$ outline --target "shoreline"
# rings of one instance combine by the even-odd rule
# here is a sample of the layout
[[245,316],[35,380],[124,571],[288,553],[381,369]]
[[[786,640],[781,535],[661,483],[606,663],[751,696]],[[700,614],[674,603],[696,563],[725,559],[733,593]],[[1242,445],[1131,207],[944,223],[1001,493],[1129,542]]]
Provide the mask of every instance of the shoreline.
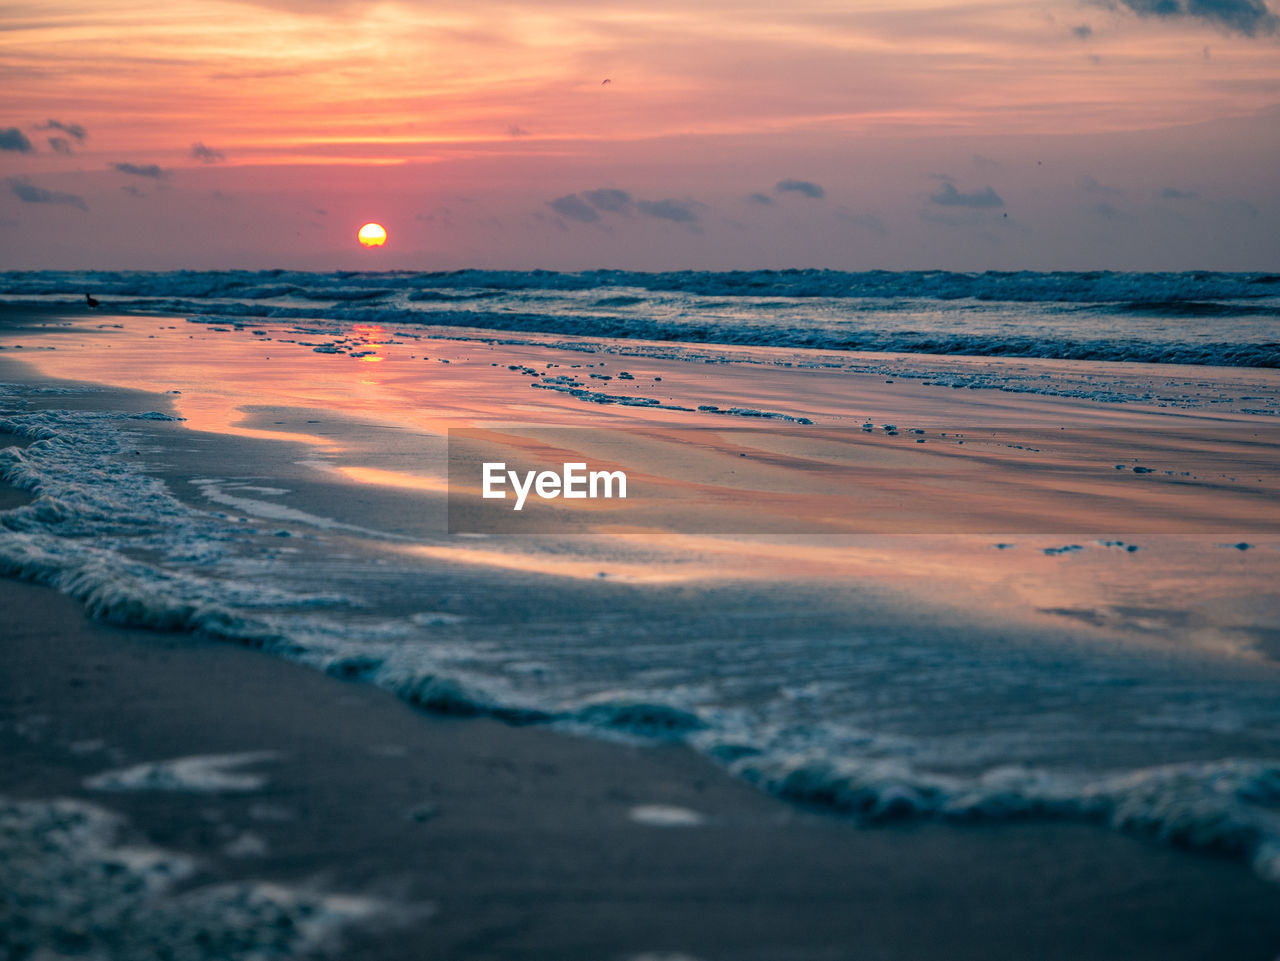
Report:
[[[90,623],[74,603],[46,588],[0,579],[6,617],[6,670],[0,677],[0,738],[7,759],[0,797],[74,797],[125,815],[133,837],[195,857],[207,882],[252,878],[286,885],[322,881],[330,892],[392,900],[408,920],[349,933],[345,958],[624,958],[672,951],[703,959],[827,958],[835,945],[856,946],[869,956],[927,958],[1191,959],[1212,955],[1268,961],[1280,936],[1276,889],[1227,859],[1188,854],[1084,824],[1035,820],[984,827],[925,823],[867,828],[775,800],[730,777],[683,747],[634,748],[476,718],[458,719],[425,714],[370,686],[350,683],[222,642]],[[84,781],[107,770],[175,757],[264,751],[276,756],[251,768],[267,779],[261,789],[244,792],[92,791]],[[639,819],[637,809],[654,806],[697,812],[702,824],[666,827]],[[246,835],[263,842],[247,856],[232,847]]]
[[[388,905],[376,933],[352,931],[343,958],[635,959],[674,952],[702,961],[842,958],[853,945],[870,957],[1167,959],[1225,955],[1269,961],[1280,938],[1279,891],[1236,861],[1127,836],[1088,822],[1031,819],[971,824],[920,819],[869,827],[766,795],[685,747],[668,744],[638,747],[529,726],[427,713],[370,684],[354,683],[228,642],[91,623],[73,601],[44,588],[0,579],[7,666],[0,674],[0,745],[14,762],[0,778],[0,798],[72,797],[128,817],[130,837],[197,859],[199,884],[248,878],[369,898]],[[328,484],[298,452],[317,437],[351,446],[368,426],[297,405],[256,408],[234,433],[207,433],[196,424],[156,424],[141,445],[158,464],[147,469],[195,504],[206,494],[186,484],[215,470],[252,484],[279,483],[298,490],[302,507],[325,516],[366,518],[377,527],[414,502],[408,493]],[[266,783],[247,792],[94,791],[86,779],[182,756],[275,752],[243,770]],[[83,385],[75,402],[140,412],[175,409],[165,394]],[[517,570],[489,579],[449,574],[455,590],[489,590],[493,607],[541,585],[537,570]],[[78,389],[67,379],[41,405],[57,407]],[[580,604],[594,596],[585,588],[566,588],[563,597]],[[1238,661],[1223,676],[1251,669]]]

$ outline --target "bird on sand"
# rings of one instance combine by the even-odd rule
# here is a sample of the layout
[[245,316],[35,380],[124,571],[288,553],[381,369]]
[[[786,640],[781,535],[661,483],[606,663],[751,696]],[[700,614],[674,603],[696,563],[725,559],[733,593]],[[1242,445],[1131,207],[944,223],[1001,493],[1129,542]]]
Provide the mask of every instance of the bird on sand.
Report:
[[91,308],[96,308],[100,306],[100,302],[87,293],[85,295],[87,306]]

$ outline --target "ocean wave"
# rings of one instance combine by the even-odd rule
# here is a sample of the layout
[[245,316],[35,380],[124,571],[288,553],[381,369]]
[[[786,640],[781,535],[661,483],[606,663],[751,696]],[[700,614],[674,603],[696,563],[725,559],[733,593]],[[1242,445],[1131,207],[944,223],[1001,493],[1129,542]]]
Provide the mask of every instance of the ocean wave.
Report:
[[1280,883],[1280,760],[1227,759],[1159,766],[1102,775],[1038,771],[1027,767],[997,767],[969,779],[928,773],[897,761],[812,758],[747,758],[729,765],[733,772],[785,799],[826,807],[870,822],[917,817],[954,820],[1069,819],[1099,823],[1125,833],[1148,837],[1176,846],[1222,854],[1245,861],[1264,879]]
[[899,352],[1258,367],[1280,367],[1280,287],[1272,274],[1212,273],[870,271],[858,273],[819,270],[640,273],[608,270],[577,273],[466,270],[449,272],[315,273],[284,271],[168,272],[12,272],[0,275],[0,296],[12,305],[77,304],[88,289],[114,309],[247,321],[320,319],[404,327],[431,326],[628,339],[850,351]]
[[[828,329],[787,326],[679,323],[633,317],[621,318],[566,314],[431,310],[408,311],[389,308],[329,309],[320,312],[324,318],[355,323],[490,330],[511,333],[546,333],[624,340],[642,340],[739,346],[785,347],[833,351],[892,352],[973,356],[1042,358],[1095,361],[1280,368],[1280,339],[1257,342],[1210,341],[1174,342],[1115,337],[1057,339],[1043,336],[940,334],[913,331]],[[236,305],[211,310],[206,304],[202,310],[209,321],[228,317],[295,320],[316,317],[317,311],[298,308]],[[186,313],[196,304],[173,304],[173,312]]]
[[1229,300],[1274,297],[1280,275],[1266,273],[1065,271],[993,271],[969,273],[934,270],[849,272],[812,269],[787,270],[638,272],[602,269],[582,272],[461,270],[440,272],[395,271],[391,272],[209,271],[142,272],[84,271],[13,271],[0,273],[0,290],[13,295],[80,295],[85,287],[110,296],[259,299],[293,293],[320,300],[328,292],[369,290],[444,291],[592,291],[607,288],[632,288],[653,292],[674,292],[723,297],[938,299],[1070,303],[1126,303]]

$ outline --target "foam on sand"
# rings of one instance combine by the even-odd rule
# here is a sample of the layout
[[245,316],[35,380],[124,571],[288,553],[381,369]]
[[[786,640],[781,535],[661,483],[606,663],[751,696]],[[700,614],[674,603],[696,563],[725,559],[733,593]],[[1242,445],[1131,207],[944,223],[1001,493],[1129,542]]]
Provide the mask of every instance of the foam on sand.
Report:
[[349,928],[374,921],[393,924],[411,913],[381,900],[259,880],[189,886],[200,865],[189,856],[132,839],[125,820],[99,805],[66,799],[18,800],[0,797],[0,890],[7,892],[0,904],[0,943],[16,957],[76,956],[128,961],[149,961],[162,956],[193,961],[249,961],[306,956],[336,948]]
[[701,826],[705,821],[704,815],[691,809],[672,805],[651,804],[632,807],[628,813],[630,820],[648,826],[673,828]]
[[105,771],[85,779],[85,788],[97,791],[169,791],[202,793],[249,792],[260,790],[269,782],[266,775],[239,770],[250,765],[258,765],[277,758],[278,754],[272,751],[257,751],[222,755],[199,755],[139,764],[124,768]]

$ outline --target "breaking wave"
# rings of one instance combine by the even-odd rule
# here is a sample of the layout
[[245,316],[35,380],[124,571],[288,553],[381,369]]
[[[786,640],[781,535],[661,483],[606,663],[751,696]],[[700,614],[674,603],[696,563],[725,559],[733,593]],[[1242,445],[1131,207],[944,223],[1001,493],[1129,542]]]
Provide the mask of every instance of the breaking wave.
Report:
[[78,304],[87,289],[117,309],[218,318],[314,318],[368,323],[423,325],[735,345],[1259,367],[1280,367],[1280,275],[1265,273],[984,272],[784,270],[644,273],[610,270],[564,273],[551,271],[351,272],[312,273],[279,271],[141,272],[11,272],[0,275],[0,298],[20,304]]

